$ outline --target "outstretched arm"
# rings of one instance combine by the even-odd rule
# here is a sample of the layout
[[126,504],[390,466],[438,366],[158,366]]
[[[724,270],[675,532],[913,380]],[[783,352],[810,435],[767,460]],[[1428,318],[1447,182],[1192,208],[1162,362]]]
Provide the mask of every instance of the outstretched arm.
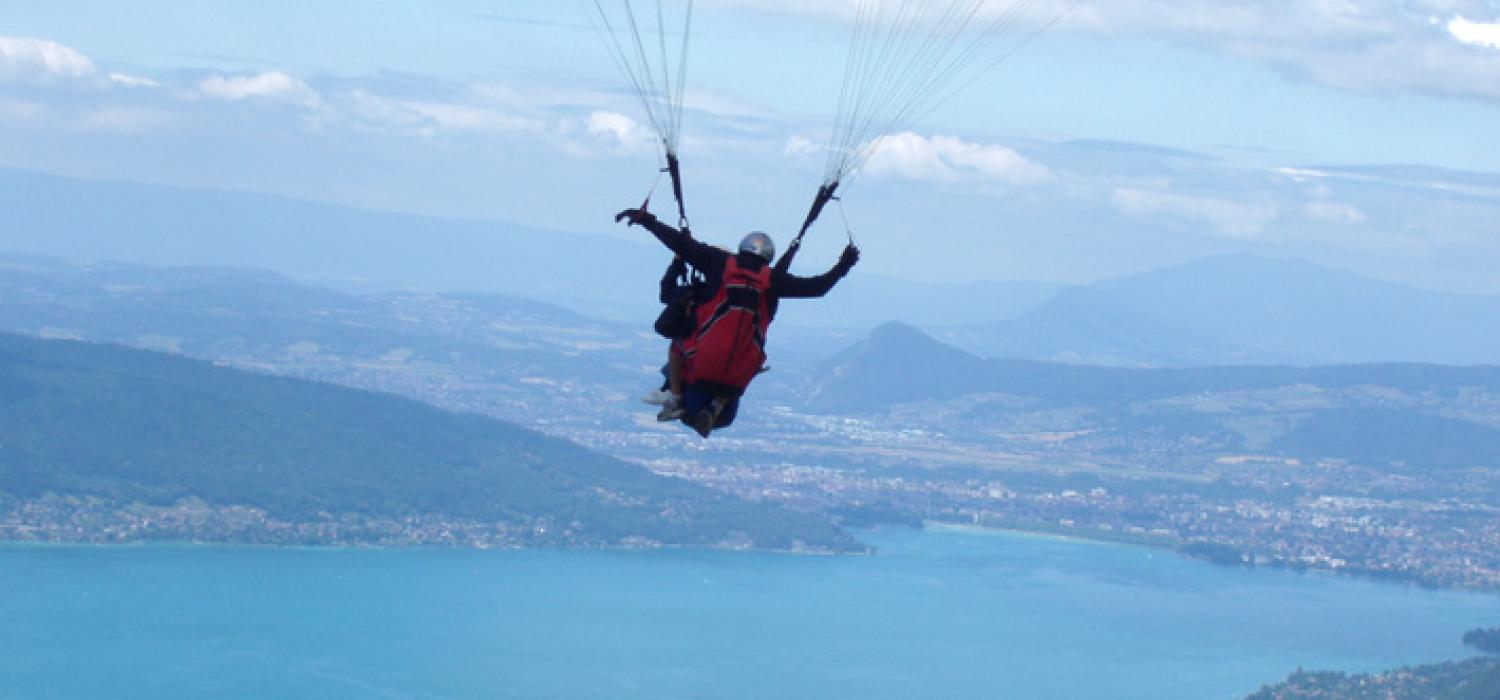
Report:
[[851,244],[847,246],[836,264],[826,273],[813,277],[800,277],[779,269],[773,270],[772,288],[779,298],[812,298],[824,296],[849,272],[859,259],[859,249]]
[[626,209],[615,216],[616,221],[628,220],[628,225],[640,225],[652,233],[667,247],[683,259],[700,270],[714,270],[722,267],[725,252],[710,245],[695,240],[687,230],[679,230],[663,223],[648,211],[637,209]]

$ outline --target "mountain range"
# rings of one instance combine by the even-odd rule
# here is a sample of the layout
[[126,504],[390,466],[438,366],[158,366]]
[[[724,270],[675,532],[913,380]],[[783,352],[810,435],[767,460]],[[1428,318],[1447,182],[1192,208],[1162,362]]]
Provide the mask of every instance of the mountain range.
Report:
[[[1218,364],[1335,364],[1396,361],[1453,364],[1500,363],[1500,297],[1433,292],[1300,261],[1237,255],[1205,258],[1173,267],[1081,286],[1017,281],[926,283],[875,276],[858,271],[821,301],[785,304],[778,326],[783,351],[804,358],[827,353],[885,321],[902,320],[980,356],[1126,366],[1181,367]],[[156,267],[234,266],[261,269],[322,287],[359,292],[483,293],[546,302],[589,318],[645,325],[656,313],[655,280],[668,259],[665,250],[638,229],[614,229],[605,215],[595,236],[501,224],[362,210],[272,196],[74,179],[0,169],[1,251],[73,261],[131,263]],[[1390,177],[1381,170],[1361,177]]]
[[1212,452],[1259,451],[1307,460],[1340,459],[1381,466],[1396,464],[1446,468],[1495,467],[1500,455],[1500,429],[1489,403],[1500,398],[1500,366],[1461,367],[1392,363],[1320,367],[1240,366],[1144,369],[983,358],[939,342],[911,326],[893,323],[878,328],[866,339],[828,360],[804,399],[810,411],[847,415],[900,413],[904,416],[932,416],[932,427],[957,433],[1020,432],[1020,425],[1033,433],[1071,434],[1098,449],[1106,443],[1149,442],[1155,435]]
[[1401,361],[1446,364],[1500,364],[1500,297],[1431,292],[1303,262],[1246,256],[1218,256],[1148,273],[1065,289],[1012,320],[935,330],[943,339],[985,356],[1125,366],[1176,366],[1248,364],[1338,364]]
[[[654,242],[572,234],[484,222],[441,219],[400,213],[368,211],[274,196],[73,179],[0,168],[0,211],[7,225],[0,229],[0,248],[8,252],[56,257],[83,262],[117,262],[161,266],[228,266],[258,268],[338,288],[361,291],[409,289],[512,294],[551,299],[589,310],[622,314],[649,308],[654,302],[652,270],[665,266],[668,258]],[[641,288],[643,303],[616,306],[614,300],[632,298],[618,290]],[[601,217],[601,230],[611,226],[607,215]]]
[[[402,394],[442,406],[500,417],[605,449],[658,444],[643,435],[633,397],[655,382],[663,341],[636,325],[595,320],[555,305],[499,295],[399,292],[351,294],[308,286],[271,273],[222,268],[157,268],[123,265],[82,266],[12,257],[0,261],[0,329],[40,336],[87,339],[165,350],[248,368]],[[1289,456],[1468,465],[1493,447],[1493,411],[1482,403],[1498,393],[1495,367],[1382,362],[1334,366],[1256,364],[1145,368],[986,357],[938,340],[908,324],[886,324],[870,334],[831,333],[816,345],[772,331],[772,371],[757,382],[751,400],[824,415],[897,415],[892,425],[938,427],[956,435],[981,436],[1046,429],[1080,436],[1054,445],[1089,454],[1149,450],[1149,435],[1173,435],[1182,456],[1270,449]],[[775,417],[759,409],[747,413],[744,431],[766,430]],[[820,360],[809,348],[841,348]],[[659,453],[654,447],[633,455],[648,459]],[[937,406],[913,412],[905,406]]]

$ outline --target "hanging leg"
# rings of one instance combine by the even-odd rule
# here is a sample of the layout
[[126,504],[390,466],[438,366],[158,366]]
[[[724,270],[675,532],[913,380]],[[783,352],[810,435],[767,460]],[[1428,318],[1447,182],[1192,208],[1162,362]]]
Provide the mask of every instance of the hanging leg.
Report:
[[682,383],[682,358],[678,342],[674,341],[669,348],[668,371],[667,382],[669,391],[675,396],[680,398],[683,392]]

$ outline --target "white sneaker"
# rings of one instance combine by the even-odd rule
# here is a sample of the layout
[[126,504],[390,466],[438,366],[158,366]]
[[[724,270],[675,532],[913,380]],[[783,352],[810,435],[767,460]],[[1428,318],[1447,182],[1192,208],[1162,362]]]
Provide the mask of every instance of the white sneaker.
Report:
[[662,406],[674,396],[670,392],[658,389],[650,392],[642,397],[642,401],[647,404]]
[[668,393],[668,399],[662,404],[662,408],[657,417],[658,422],[668,422],[680,419],[684,415],[684,411],[680,406],[680,398],[672,394]]

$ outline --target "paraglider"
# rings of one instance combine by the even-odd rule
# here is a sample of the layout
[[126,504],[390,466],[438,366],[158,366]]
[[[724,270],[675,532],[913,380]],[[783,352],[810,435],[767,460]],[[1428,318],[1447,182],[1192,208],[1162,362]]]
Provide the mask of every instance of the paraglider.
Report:
[[770,237],[757,231],[746,236],[735,254],[694,240],[688,221],[678,147],[681,132],[685,79],[694,3],[653,0],[655,27],[641,20],[632,1],[580,0],[611,56],[635,94],[660,142],[661,173],[670,177],[678,214],[678,226],[666,225],[648,210],[654,185],[642,204],[620,212],[615,220],[643,226],[700,274],[701,283],[686,298],[695,301],[672,343],[663,391],[651,393],[647,401],[664,404],[659,420],[683,420],[703,436],[733,421],[739,398],[763,367],[766,334],[781,298],[824,296],[854,265],[860,254],[852,235],[837,263],[821,276],[800,278],[789,271],[808,231],[887,137],[911,128],[917,121],[1052,27],[1083,0],[1065,0],[1060,11],[1016,37],[1015,30],[1031,18],[1040,0],[855,0],[853,26],[823,177],[801,226],[778,260]]
[[774,243],[763,231],[745,235],[734,254],[693,239],[689,232],[662,223],[648,211],[630,208],[618,214],[616,219],[646,228],[672,251],[700,271],[711,283],[712,294],[698,299],[690,316],[693,325],[686,337],[674,340],[669,366],[676,377],[669,376],[673,396],[665,399],[661,419],[684,421],[706,438],[714,429],[730,426],[736,416],[739,399],[764,366],[766,336],[780,299],[823,297],[859,260],[859,250],[850,244],[830,271],[815,277],[801,277],[771,266],[775,258]]

